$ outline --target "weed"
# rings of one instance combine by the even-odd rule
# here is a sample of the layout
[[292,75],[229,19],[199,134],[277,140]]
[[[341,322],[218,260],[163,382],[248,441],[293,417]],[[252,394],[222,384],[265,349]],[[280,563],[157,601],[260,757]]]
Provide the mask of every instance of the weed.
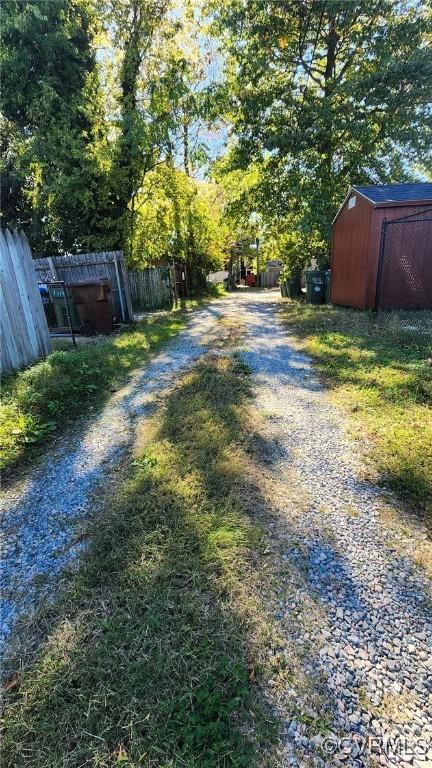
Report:
[[45,619],[39,617],[38,654],[23,661],[27,671],[17,683],[12,668],[3,756],[4,767],[73,768],[79,765],[166,768],[204,768],[264,766],[275,733],[273,721],[261,703],[256,682],[263,611],[253,589],[263,533],[246,508],[250,481],[244,474],[245,454],[241,452],[249,419],[250,379],[231,356],[210,356],[179,381],[152,422],[141,450],[137,449],[129,475],[115,498],[109,500],[88,533],[89,546],[77,573],[71,574],[68,591]]
[[[421,330],[410,330],[411,326],[403,321],[403,313],[398,313],[396,324],[391,313],[376,316],[372,314],[334,307],[305,305],[298,301],[286,305],[282,316],[299,341],[300,345],[315,359],[318,369],[332,389],[335,402],[344,408],[359,438],[369,437],[370,453],[373,462],[389,486],[397,491],[411,509],[416,509],[430,529],[432,525],[432,372],[431,358],[432,314],[425,311]],[[431,334],[424,330],[429,323]]]
[[4,379],[2,389],[2,402],[0,406],[0,441],[1,445],[0,470],[10,469],[28,454],[31,447],[46,440],[64,423],[94,407],[101,407],[113,391],[123,383],[136,367],[143,363],[160,345],[169,340],[185,326],[186,316],[181,313],[168,313],[164,316],[150,317],[122,333],[95,344],[81,346],[76,349],[56,350],[45,359],[26,369]]
[[411,719],[411,708],[415,703],[415,695],[411,692],[397,693],[385,693],[379,705],[374,705],[367,693],[366,689],[363,687],[359,689],[359,701],[363,708],[371,713],[378,718],[385,718],[401,725],[409,723]]
[[206,293],[209,297],[214,298],[222,298],[228,294],[222,283],[207,283],[206,289]]
[[345,508],[345,514],[350,517],[355,518],[359,516],[359,510],[353,505],[347,505]]

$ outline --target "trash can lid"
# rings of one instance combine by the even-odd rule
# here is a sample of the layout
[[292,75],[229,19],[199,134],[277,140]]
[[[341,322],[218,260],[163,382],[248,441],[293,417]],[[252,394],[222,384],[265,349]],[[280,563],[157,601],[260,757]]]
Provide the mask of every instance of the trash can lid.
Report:
[[79,304],[94,301],[106,301],[110,290],[110,282],[108,278],[99,278],[95,279],[91,279],[74,283],[69,283],[68,285],[75,303]]
[[78,284],[76,285],[91,283],[91,284],[96,283],[108,283],[110,282],[109,278],[104,276],[99,276],[101,277],[89,278],[88,278],[70,283],[68,284]]

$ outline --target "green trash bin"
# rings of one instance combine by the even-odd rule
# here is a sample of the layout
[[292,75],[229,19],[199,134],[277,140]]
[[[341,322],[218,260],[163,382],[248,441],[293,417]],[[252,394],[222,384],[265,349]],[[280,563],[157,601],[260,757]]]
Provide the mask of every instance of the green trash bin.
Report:
[[48,283],[47,286],[50,299],[53,306],[57,325],[60,328],[68,328],[69,324],[66,305],[65,290],[67,291],[68,304],[71,317],[72,325],[75,328],[80,327],[81,323],[76,305],[73,300],[70,293],[69,286],[58,283]]
[[304,274],[306,286],[306,298],[308,303],[315,304],[321,304],[326,303],[326,291],[327,287],[326,280],[326,270],[305,270]]

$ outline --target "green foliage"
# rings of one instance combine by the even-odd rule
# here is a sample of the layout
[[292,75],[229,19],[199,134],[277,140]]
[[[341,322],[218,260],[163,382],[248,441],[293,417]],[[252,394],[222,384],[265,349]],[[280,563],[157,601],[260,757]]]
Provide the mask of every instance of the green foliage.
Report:
[[117,248],[123,249],[132,265],[176,258],[187,261],[191,286],[204,289],[206,272],[219,266],[224,257],[227,235],[215,186],[193,179],[194,172],[208,164],[206,144],[199,137],[214,118],[202,83],[207,75],[200,48],[200,34],[194,6],[185,2],[182,16],[172,12],[172,0],[111,0],[99,6],[92,0],[41,0],[9,2],[4,8],[2,34],[2,76],[3,224],[25,229],[35,255]]
[[305,233],[302,229],[301,225],[296,217],[290,217],[279,222],[276,230],[269,226],[262,250],[264,259],[268,258],[279,259],[284,265],[282,274],[284,279],[299,276],[302,271],[313,259],[317,260],[319,266],[325,266],[327,261],[326,245],[319,233]]
[[228,115],[233,124],[236,140],[231,157],[232,167],[247,168],[252,164],[260,166],[261,183],[256,196],[256,207],[265,222],[279,230],[288,215],[290,224],[306,236],[318,234],[323,242],[329,244],[331,222],[350,185],[354,183],[400,181],[410,176],[410,166],[430,152],[432,121],[429,105],[432,99],[432,59],[429,45],[432,28],[431,8],[420,0],[407,4],[391,0],[318,2],[279,4],[255,0],[245,3],[230,1],[212,4],[217,7],[217,27],[229,56],[227,79],[229,98]]
[[173,82],[174,73],[164,49],[173,31],[173,24],[166,16],[171,4],[168,0],[110,0],[107,4],[107,14],[105,19],[108,41],[116,55],[115,80],[118,90],[118,96],[114,121],[113,162],[110,181],[111,216],[108,223],[114,245],[128,252],[132,245],[135,223],[135,203],[147,174],[168,154],[171,142],[170,131],[173,127],[172,101],[174,90]]
[[208,282],[206,287],[207,295],[211,298],[216,298],[216,299],[225,297],[228,294],[222,283],[212,283]]
[[[206,269],[220,262],[233,242],[251,240],[259,233],[284,260],[288,270],[297,271],[306,259],[316,258],[322,267],[328,259],[331,221],[350,184],[363,182],[400,181],[430,168],[432,77],[430,47],[432,11],[420,0],[407,3],[391,0],[279,3],[211,0],[210,15],[192,0],[183,1],[180,14],[173,0],[110,0],[98,5],[95,0],[10,0],[3,8],[1,124],[3,223],[25,229],[35,254],[122,248],[132,264],[175,258],[186,260],[193,285],[202,286]],[[233,126],[227,155],[211,166],[211,133],[227,126]],[[221,40],[219,50],[206,39],[209,17]],[[218,190],[201,182],[207,174],[219,185]],[[220,83],[221,59],[225,57],[225,81]]]
[[[223,192],[217,185],[195,180],[187,176],[185,172],[174,168],[168,164],[163,164],[148,174],[136,202],[134,235],[128,261],[136,266],[154,263],[161,259],[186,261],[191,269],[202,274],[204,278],[210,272],[221,268],[225,259],[229,244],[229,232],[223,216],[222,206]],[[191,231],[193,235],[193,252],[189,253],[187,244]]]
[[3,201],[3,221],[6,226],[25,228],[35,253],[55,253],[96,244],[103,235],[102,219],[106,202],[104,156],[107,152],[103,110],[95,53],[95,37],[99,26],[92,0],[38,0],[34,2],[8,2],[2,10],[2,49],[1,60],[3,85],[1,94],[3,163],[2,183]]
[[220,186],[223,191],[224,204],[224,218],[235,240],[255,240],[258,233],[257,210],[257,196],[259,192],[261,182],[260,169],[258,165],[251,164],[245,169],[236,169],[232,167],[232,154],[228,152],[214,164],[212,170],[212,177]]

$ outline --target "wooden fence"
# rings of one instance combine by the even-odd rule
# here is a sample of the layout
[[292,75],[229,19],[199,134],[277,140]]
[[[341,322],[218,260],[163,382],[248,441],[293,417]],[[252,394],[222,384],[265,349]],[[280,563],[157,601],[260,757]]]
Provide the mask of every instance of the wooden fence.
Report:
[[221,283],[225,280],[229,280],[229,274],[228,270],[222,270],[220,271],[211,273],[207,275],[207,282],[214,283]]
[[271,288],[275,287],[279,285],[279,276],[282,268],[271,268],[264,271],[260,273],[259,280],[259,284],[261,288]]
[[1,367],[2,372],[18,369],[27,365],[48,354],[51,349],[49,333],[36,276],[34,263],[28,242],[24,234],[6,230],[0,233],[0,265],[1,277],[0,300]]
[[111,284],[112,315],[125,322],[133,321],[133,313],[128,274],[122,251],[96,253],[38,258],[34,260],[38,282],[45,282],[49,280],[63,280],[68,283],[72,283],[90,279],[104,277],[109,279]]
[[132,303],[134,310],[141,310],[161,308],[171,306],[173,298],[172,291],[172,286],[171,271],[169,267],[151,267],[140,270],[129,270],[129,280]]
[[138,270],[129,270],[126,266],[122,251],[107,252],[51,257],[38,258],[34,260],[38,281],[43,283],[54,279],[63,280],[70,283],[101,277],[109,278],[111,285],[111,297],[113,316],[127,322],[133,320],[133,311],[161,308],[171,306],[173,298],[173,291],[171,271],[170,267],[151,267]]

